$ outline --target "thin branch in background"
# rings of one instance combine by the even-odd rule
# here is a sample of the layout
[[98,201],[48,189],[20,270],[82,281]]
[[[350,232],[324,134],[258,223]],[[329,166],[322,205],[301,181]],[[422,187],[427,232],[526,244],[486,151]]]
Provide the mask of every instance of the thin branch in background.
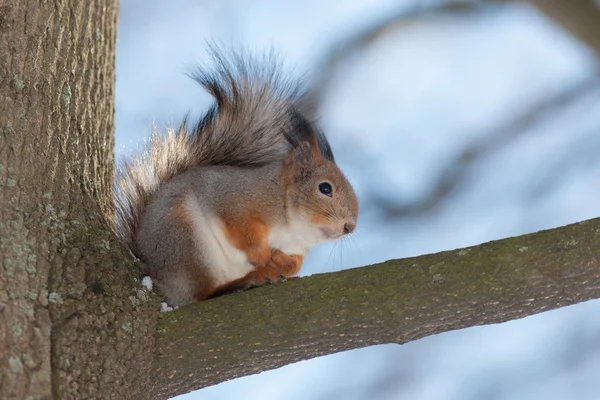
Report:
[[534,201],[546,197],[557,190],[561,187],[560,183],[565,181],[570,176],[569,172],[578,170],[580,171],[592,168],[600,162],[598,155],[600,152],[600,126],[596,126],[588,131],[583,138],[574,142],[567,148],[563,149],[562,154],[551,161],[549,165],[541,176],[536,177],[536,181],[532,182],[525,195],[529,201]]
[[[377,41],[417,20],[437,15],[464,14],[474,14],[501,8],[505,3],[523,2],[512,0],[489,0],[485,1],[450,1],[424,6],[419,1],[416,6],[410,9],[403,9],[348,38],[331,49],[317,70],[321,72],[314,78],[310,101],[316,108],[321,103],[336,73],[342,64],[370,46]],[[563,0],[529,0],[528,2],[547,17],[555,21],[577,39],[589,47],[600,57],[600,7],[592,0],[567,1]]]
[[544,99],[514,120],[488,134],[477,135],[482,139],[474,142],[465,148],[444,167],[432,184],[428,193],[420,199],[413,202],[402,204],[392,199],[374,195],[371,199],[388,217],[398,218],[420,214],[430,211],[438,206],[464,182],[476,163],[513,143],[516,139],[533,132],[533,128],[544,118],[577,101],[587,94],[598,89],[599,81],[596,76],[593,79],[584,81],[568,88],[555,97]]
[[366,50],[376,42],[386,37],[391,33],[395,33],[400,29],[408,26],[412,23],[423,18],[439,15],[462,14],[472,14],[499,8],[502,6],[468,1],[452,1],[424,6],[419,1],[417,6],[410,9],[401,9],[387,18],[381,20],[351,36],[329,50],[317,69],[319,73],[313,77],[312,86],[308,103],[318,110],[329,90],[330,86],[342,65],[360,53]]

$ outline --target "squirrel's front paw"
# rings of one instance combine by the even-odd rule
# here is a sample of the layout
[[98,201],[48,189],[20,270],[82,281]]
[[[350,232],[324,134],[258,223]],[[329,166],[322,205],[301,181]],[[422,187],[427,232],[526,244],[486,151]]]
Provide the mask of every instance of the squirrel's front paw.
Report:
[[271,258],[271,249],[266,245],[263,246],[259,245],[254,245],[247,248],[245,252],[247,256],[249,262],[255,266],[260,268],[266,266]]
[[281,268],[277,265],[270,259],[265,267],[261,269],[258,275],[258,280],[260,283],[260,285],[269,285],[284,282],[287,280],[286,276],[282,273]]
[[303,256],[297,255],[288,255],[277,249],[273,249],[271,255],[270,264],[274,265],[276,270],[278,270],[279,274],[287,279],[297,275],[302,265],[303,260]]

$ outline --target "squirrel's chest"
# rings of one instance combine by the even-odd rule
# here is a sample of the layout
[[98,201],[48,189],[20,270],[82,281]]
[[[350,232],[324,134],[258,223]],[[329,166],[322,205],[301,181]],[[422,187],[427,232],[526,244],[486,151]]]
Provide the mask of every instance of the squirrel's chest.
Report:
[[321,232],[315,226],[302,219],[298,219],[285,224],[275,226],[271,228],[268,237],[268,241],[271,248],[278,249],[287,254],[292,255],[299,255],[306,256],[310,248],[322,242]]

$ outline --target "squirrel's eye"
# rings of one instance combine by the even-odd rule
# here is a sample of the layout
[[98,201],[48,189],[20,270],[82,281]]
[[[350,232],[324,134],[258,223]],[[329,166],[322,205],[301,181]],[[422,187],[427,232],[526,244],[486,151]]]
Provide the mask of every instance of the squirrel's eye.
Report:
[[321,193],[330,197],[332,196],[332,187],[329,183],[325,182],[321,183],[320,183],[318,187]]

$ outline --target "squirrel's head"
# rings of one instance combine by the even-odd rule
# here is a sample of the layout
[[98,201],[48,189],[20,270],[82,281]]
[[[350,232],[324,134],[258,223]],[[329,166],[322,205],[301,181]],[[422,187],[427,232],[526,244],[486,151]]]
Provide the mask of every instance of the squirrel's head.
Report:
[[307,239],[317,244],[341,238],[353,232],[356,227],[358,212],[358,202],[352,187],[333,160],[325,156],[320,150],[316,139],[309,141],[300,141],[287,157],[283,170],[283,176],[286,188],[286,206],[289,220],[293,224],[303,226],[305,234],[312,237]]

